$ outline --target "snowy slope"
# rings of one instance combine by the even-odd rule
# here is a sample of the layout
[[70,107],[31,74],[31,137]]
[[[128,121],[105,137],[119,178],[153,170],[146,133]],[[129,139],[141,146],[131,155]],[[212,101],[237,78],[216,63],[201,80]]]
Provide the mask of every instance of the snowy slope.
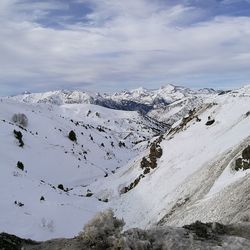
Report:
[[[106,207],[106,203],[98,200],[98,197],[84,197],[92,191],[87,187],[98,178],[106,178],[103,176],[113,175],[118,168],[122,167],[132,158],[146,147],[148,138],[159,132],[157,125],[145,119],[136,112],[115,111],[98,106],[85,104],[67,104],[58,106],[43,104],[28,104],[3,100],[0,103],[0,133],[1,143],[0,147],[1,169],[1,195],[0,208],[4,215],[0,219],[0,230],[39,240],[62,236],[68,237],[73,236],[81,230],[84,224],[98,211]],[[28,128],[23,128],[13,123],[11,117],[16,113],[24,113],[28,118]],[[22,133],[24,144],[23,148],[18,146],[19,144],[13,133],[14,129]],[[76,143],[69,140],[68,134],[71,130],[75,131],[77,139]],[[24,164],[24,172],[16,167],[18,160]],[[69,189],[67,193],[58,188],[58,184],[63,184],[65,190]],[[40,201],[41,196],[45,197],[45,201]],[[15,202],[25,204],[20,207]]]
[[[109,183],[94,184],[93,189],[112,200],[111,206],[115,209],[117,215],[124,218],[128,227],[136,227],[147,228],[157,223],[161,224],[182,225],[193,222],[198,219],[204,221],[218,221],[226,223],[243,220],[250,217],[249,189],[250,185],[249,176],[250,170],[234,171],[235,161],[245,147],[250,144],[249,135],[250,118],[247,113],[250,109],[249,86],[232,93],[211,98],[206,100],[202,108],[198,109],[193,118],[184,127],[173,129],[170,133],[165,135],[160,145],[163,150],[163,155],[158,161],[158,166],[140,180],[136,187],[126,193],[121,194],[122,187],[127,186],[135,180],[143,171],[140,166],[142,157],[148,154],[147,151],[137,157],[127,170],[123,169],[114,177],[110,177]],[[205,125],[209,116],[215,119],[215,123],[209,126]],[[201,121],[197,120],[196,115]]]
[[180,100],[175,101],[172,103],[168,105],[156,108],[149,111],[147,115],[159,121],[163,122],[167,124],[172,125],[179,120],[184,117],[188,114],[190,110],[196,109],[202,106],[204,100],[204,96],[191,96],[189,97],[185,97]]

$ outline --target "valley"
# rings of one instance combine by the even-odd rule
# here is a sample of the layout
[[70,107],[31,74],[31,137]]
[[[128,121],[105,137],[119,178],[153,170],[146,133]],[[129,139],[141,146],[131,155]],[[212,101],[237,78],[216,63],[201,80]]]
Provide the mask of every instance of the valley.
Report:
[[[0,184],[2,192],[0,204],[1,211],[5,214],[0,219],[1,231],[38,241],[64,237],[68,238],[76,236],[96,213],[111,208],[117,218],[123,218],[125,222],[125,230],[136,228],[149,230],[155,226],[182,226],[193,223],[197,220],[204,222],[217,222],[225,224],[248,222],[250,216],[249,175],[250,171],[248,165],[250,158],[246,149],[250,143],[249,134],[250,87],[246,86],[240,89],[224,93],[213,91],[195,91],[167,84],[166,88],[152,91],[139,90],[102,97],[98,94],[91,97],[84,92],[59,92],[36,94],[26,94],[18,96],[0,98],[0,133],[1,143],[0,147],[1,167]],[[131,110],[121,110],[117,107],[107,108],[108,97],[114,103],[127,103]],[[12,119],[14,114],[25,114],[28,121],[25,127]],[[149,111],[137,109],[143,105],[151,106]],[[234,165],[239,157],[242,165]],[[97,104],[99,99],[106,100]]]

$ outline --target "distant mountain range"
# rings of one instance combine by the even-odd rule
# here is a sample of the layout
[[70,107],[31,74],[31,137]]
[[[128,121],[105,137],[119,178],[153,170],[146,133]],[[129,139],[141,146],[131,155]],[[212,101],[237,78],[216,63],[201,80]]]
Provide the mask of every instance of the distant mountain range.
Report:
[[22,102],[31,103],[48,103],[57,105],[68,104],[94,104],[113,109],[121,110],[134,111],[139,111],[143,113],[146,113],[155,108],[159,108],[167,105],[184,98],[188,98],[199,97],[205,95],[217,94],[221,92],[210,88],[206,88],[198,90],[192,90],[188,88],[176,86],[169,84],[158,89],[151,90],[151,89],[140,88],[129,91],[125,91],[117,92],[113,94],[105,94],[95,93],[83,91],[75,91],[63,90],[53,91],[42,93],[32,93],[26,92],[21,95],[16,96],[11,98]]

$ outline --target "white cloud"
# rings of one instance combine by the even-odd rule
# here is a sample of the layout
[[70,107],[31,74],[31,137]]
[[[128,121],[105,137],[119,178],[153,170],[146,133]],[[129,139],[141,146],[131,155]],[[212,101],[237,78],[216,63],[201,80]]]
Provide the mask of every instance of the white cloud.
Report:
[[[216,17],[204,22],[197,22],[203,13],[201,9],[182,5],[163,5],[160,1],[132,0],[123,1],[107,0],[91,0],[91,7],[95,10],[87,16],[88,22],[68,25],[63,29],[56,29],[52,27],[44,27],[38,23],[35,15],[27,17],[27,12],[23,13],[23,9],[31,9],[35,14],[37,9],[46,12],[56,7],[53,1],[49,4],[27,6],[28,2],[20,8],[15,0],[2,0],[0,4],[1,23],[0,36],[0,85],[4,86],[0,92],[12,91],[16,89],[33,89],[37,90],[58,88],[68,86],[78,87],[81,82],[91,84],[93,88],[100,90],[104,83],[106,88],[121,88],[123,83],[125,87],[132,83],[148,85],[153,82],[160,84],[164,81],[192,81],[192,75],[195,82],[207,82],[209,77],[216,79],[234,74],[232,79],[236,79],[240,71],[242,81],[249,77],[250,17]],[[62,5],[57,8],[63,8],[66,6]]]

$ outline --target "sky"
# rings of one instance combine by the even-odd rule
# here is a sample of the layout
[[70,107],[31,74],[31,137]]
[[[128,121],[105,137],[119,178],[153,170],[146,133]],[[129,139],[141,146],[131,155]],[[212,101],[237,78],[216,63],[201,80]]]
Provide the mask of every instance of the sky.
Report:
[[37,92],[60,89],[72,89],[89,90],[101,92],[110,92],[118,90],[136,88],[140,86],[148,88],[156,88],[170,83],[195,88],[210,87],[222,89],[238,87],[250,83],[250,0],[101,0],[0,0],[0,95],[18,94],[24,91]]

